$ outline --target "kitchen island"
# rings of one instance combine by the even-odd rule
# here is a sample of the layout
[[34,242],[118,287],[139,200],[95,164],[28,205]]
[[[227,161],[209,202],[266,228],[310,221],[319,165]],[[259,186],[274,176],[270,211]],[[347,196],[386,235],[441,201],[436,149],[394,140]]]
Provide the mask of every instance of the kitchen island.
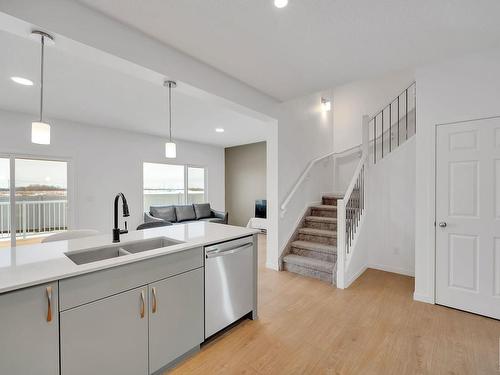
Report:
[[[122,236],[120,244],[112,243],[111,235],[107,235],[0,250],[0,347],[0,373],[19,374],[83,374],[96,373],[148,374],[162,371],[196,350],[214,331],[207,332],[207,326],[220,330],[233,321],[246,316],[255,319],[257,315],[257,250],[256,231],[227,225],[199,222],[131,232]],[[219,320],[213,323],[214,316]]]

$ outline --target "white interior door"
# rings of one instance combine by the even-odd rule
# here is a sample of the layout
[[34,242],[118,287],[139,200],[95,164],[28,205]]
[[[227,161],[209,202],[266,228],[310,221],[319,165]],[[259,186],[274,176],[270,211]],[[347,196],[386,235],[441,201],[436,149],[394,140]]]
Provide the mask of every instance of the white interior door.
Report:
[[500,118],[494,118],[447,125],[437,126],[436,205],[436,303],[500,319]]

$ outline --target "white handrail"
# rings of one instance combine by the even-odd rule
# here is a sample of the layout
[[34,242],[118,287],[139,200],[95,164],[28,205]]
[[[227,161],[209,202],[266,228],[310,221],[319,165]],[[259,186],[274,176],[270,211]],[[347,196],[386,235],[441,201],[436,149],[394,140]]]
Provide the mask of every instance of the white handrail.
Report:
[[332,152],[316,158],[309,162],[307,166],[300,176],[287,196],[284,200],[280,207],[282,211],[285,211],[287,206],[298,189],[309,173],[312,167],[318,162],[329,157],[337,158],[340,157],[344,157],[353,154],[358,151],[361,151],[361,144],[339,152]]

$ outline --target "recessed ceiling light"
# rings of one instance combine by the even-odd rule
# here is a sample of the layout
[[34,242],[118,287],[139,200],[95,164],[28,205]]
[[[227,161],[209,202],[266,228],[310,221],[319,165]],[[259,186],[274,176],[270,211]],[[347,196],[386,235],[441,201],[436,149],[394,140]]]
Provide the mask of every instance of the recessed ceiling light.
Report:
[[222,128],[216,128],[215,131],[219,133],[223,133],[225,130]]
[[287,6],[288,4],[288,0],[274,0],[274,6],[277,8],[283,8]]
[[287,6],[288,4],[288,0],[274,0],[274,5],[278,8],[283,8]]
[[33,81],[30,80],[22,77],[18,77],[14,76],[15,77],[11,77],[11,80],[15,82],[16,83],[27,86],[33,86]]

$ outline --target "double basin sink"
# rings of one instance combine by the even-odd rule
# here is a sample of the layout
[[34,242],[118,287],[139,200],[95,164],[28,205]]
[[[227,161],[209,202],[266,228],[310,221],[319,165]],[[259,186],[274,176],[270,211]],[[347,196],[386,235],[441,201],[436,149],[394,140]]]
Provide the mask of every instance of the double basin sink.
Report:
[[66,253],[65,254],[73,263],[80,265],[113,258],[121,257],[133,254],[180,244],[183,241],[177,241],[164,237],[159,237],[150,239],[131,242],[122,245],[120,244],[85,250]]

